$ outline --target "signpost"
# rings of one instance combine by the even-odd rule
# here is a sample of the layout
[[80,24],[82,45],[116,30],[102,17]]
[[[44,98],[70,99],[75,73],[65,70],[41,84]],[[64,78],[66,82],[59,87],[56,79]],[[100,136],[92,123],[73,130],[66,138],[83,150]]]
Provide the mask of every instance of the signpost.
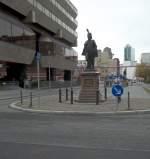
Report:
[[37,76],[38,86],[39,98],[38,97],[39,101],[39,105],[40,103],[40,60],[41,56],[40,52],[36,52],[35,57],[35,58],[37,62]]

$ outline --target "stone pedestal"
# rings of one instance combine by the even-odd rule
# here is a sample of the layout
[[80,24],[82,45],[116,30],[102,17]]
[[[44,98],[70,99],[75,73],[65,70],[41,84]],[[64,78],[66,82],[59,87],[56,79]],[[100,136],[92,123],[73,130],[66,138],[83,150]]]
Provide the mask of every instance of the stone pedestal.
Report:
[[79,102],[84,103],[96,103],[96,92],[99,87],[99,72],[93,71],[86,71],[82,73],[81,72],[80,78],[81,76],[81,87],[79,97]]

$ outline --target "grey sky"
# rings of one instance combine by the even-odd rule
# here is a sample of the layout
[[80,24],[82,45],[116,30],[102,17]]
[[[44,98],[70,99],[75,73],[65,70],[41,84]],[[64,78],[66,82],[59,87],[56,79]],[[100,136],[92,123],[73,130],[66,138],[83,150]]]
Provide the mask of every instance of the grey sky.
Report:
[[123,59],[123,50],[125,45],[129,43],[133,47],[135,48],[135,54],[136,60],[140,60],[140,54],[143,52],[150,52],[150,22],[149,18],[150,12],[150,0],[71,0],[73,4],[77,7],[78,11],[78,30],[77,28],[78,36],[78,47],[75,49],[79,52],[79,57],[81,60],[81,54],[85,40],[87,39],[86,34],[86,27],[92,32],[93,38],[96,42],[99,49],[103,50],[105,46],[111,47],[112,51],[115,55],[114,57],[118,57],[122,63]]

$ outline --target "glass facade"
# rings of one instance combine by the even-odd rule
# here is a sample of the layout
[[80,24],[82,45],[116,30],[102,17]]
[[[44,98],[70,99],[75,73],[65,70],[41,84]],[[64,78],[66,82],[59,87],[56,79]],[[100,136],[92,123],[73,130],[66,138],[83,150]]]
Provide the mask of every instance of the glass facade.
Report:
[[131,61],[131,47],[127,46],[129,47],[125,47],[124,52],[124,60],[127,61]]
[[135,49],[130,46],[131,45],[127,44],[124,49],[124,61],[135,61]]
[[34,41],[35,36],[34,32],[30,29],[28,28],[24,25],[15,19],[14,19],[11,17],[9,17],[10,20],[3,19],[0,15],[0,41],[3,41],[13,43],[19,45],[23,47],[34,49],[35,49],[35,44],[33,44],[33,39]]

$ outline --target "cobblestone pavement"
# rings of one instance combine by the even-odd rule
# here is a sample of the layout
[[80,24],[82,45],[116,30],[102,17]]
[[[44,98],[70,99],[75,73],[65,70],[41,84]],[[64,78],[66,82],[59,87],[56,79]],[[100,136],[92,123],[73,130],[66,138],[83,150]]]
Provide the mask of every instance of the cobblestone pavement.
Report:
[[[90,103],[92,104],[86,103],[78,103],[77,101],[78,99],[79,89],[76,89],[74,94],[74,103],[72,104],[70,104],[70,97],[68,101],[65,100],[65,96],[62,96],[62,103],[59,103],[59,100],[58,95],[53,95],[49,96],[49,95],[41,97],[40,100],[38,98],[34,98],[32,103],[32,107],[30,107],[30,99],[26,100],[24,100],[22,105],[19,103],[16,105],[25,108],[29,108],[39,110],[58,111],[70,111],[97,112],[102,112],[119,111],[123,111],[128,110],[128,103],[127,94],[129,90],[131,96],[130,101],[130,109],[133,110],[141,110],[150,109],[150,94],[146,93],[143,88],[143,86],[141,86],[137,85],[139,86],[135,86],[129,87],[124,89],[124,94],[121,99],[121,101],[118,105],[116,97],[112,96],[111,93],[111,88],[108,89],[108,97],[107,101],[103,101],[96,105],[96,103]],[[65,95],[64,91],[62,94]]]

